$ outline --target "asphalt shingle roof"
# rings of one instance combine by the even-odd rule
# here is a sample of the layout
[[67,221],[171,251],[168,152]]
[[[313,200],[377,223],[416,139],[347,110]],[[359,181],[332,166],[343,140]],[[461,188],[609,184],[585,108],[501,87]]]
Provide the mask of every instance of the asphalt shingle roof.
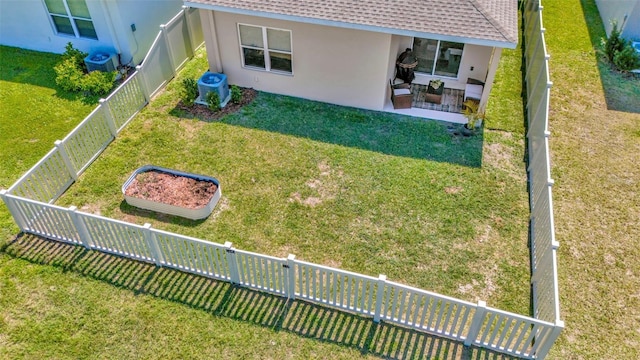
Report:
[[185,0],[187,4],[198,7],[199,4],[214,7],[219,10],[238,10],[253,13],[271,14],[347,24],[353,24],[389,32],[396,30],[400,33],[414,32],[490,41],[515,45],[518,41],[517,22],[517,0],[416,0],[410,1],[402,0]]

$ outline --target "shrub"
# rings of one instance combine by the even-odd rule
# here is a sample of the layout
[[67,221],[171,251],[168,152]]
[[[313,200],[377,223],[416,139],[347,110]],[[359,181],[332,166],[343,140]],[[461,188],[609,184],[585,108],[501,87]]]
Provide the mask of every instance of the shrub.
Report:
[[614,62],[614,58],[616,54],[624,49],[626,43],[625,39],[620,36],[621,34],[618,29],[617,22],[613,20],[612,25],[612,29],[609,38],[605,40],[602,40],[605,56],[610,60],[608,61]]
[[629,71],[635,69],[640,68],[640,58],[630,43],[626,43],[623,49],[619,51],[614,55],[613,62],[617,69],[621,71]]
[[184,78],[181,83],[180,96],[182,100],[185,105],[189,106],[193,105],[193,104],[196,99],[198,95],[198,85],[196,80],[191,78]]
[[63,90],[73,92],[82,90],[82,79],[84,74],[81,68],[77,64],[73,58],[64,58],[61,62],[55,65],[54,69],[56,73],[56,84],[62,88]]
[[81,90],[93,95],[104,95],[109,93],[113,86],[114,82],[116,78],[116,72],[109,72],[93,71],[93,72],[86,74],[82,77],[81,86]]
[[242,90],[239,86],[235,85],[231,85],[230,91],[231,93],[231,101],[235,104],[240,104],[242,100]]
[[216,111],[220,110],[220,98],[217,92],[215,91],[209,91],[206,95],[206,101],[210,110]]
[[74,48],[72,43],[68,42],[64,49],[66,49],[62,55],[62,59],[66,60],[71,59],[76,65],[83,73],[87,73],[87,66],[84,62],[84,58],[90,55],[75,48]]
[[98,71],[94,71],[88,74],[84,60],[87,54],[77,49],[76,50],[70,42],[65,46],[65,51],[62,55],[62,59],[54,68],[56,75],[56,84],[66,91],[74,92],[83,91],[91,95],[105,95],[112,89],[117,73],[116,71],[107,73]]

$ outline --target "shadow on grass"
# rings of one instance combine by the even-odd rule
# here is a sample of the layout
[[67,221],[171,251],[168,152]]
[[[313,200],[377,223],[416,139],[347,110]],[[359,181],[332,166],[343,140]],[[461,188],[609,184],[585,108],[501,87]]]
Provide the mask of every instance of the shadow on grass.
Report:
[[[482,160],[483,132],[479,130],[476,135],[467,137],[456,134],[462,125],[448,123],[376,111],[366,110],[335,105],[286,96],[259,92],[254,101],[237,112],[224,117],[219,121],[226,124],[294,136],[332,144],[372,151],[390,155],[430,160],[472,167],[480,167]],[[170,112],[174,117],[187,117],[182,109],[174,108]]]
[[57,267],[102,281],[138,294],[144,294],[175,302],[219,316],[281,331],[293,333],[306,338],[356,349],[362,353],[388,359],[430,358],[445,359],[517,359],[506,355],[474,347],[466,347],[461,343],[386,323],[375,324],[370,318],[312,304],[301,300],[288,301],[284,298],[235,286],[203,277],[85,249],[81,247],[48,240],[31,235],[21,235],[0,249],[3,253],[38,264]]
[[[640,79],[640,75],[636,75],[632,73],[622,73],[615,70],[609,62],[601,55],[597,55],[597,65],[601,80],[608,111],[609,110],[634,113],[640,113]],[[603,21],[599,13],[595,0],[580,0],[584,17],[588,28],[591,45],[598,53],[601,48],[601,40],[606,37]]]

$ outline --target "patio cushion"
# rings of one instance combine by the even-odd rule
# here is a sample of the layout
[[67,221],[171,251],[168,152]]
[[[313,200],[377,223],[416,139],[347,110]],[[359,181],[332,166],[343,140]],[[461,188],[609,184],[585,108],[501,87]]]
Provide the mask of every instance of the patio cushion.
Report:
[[483,87],[482,85],[470,84],[466,84],[465,89],[464,98],[465,102],[467,98],[476,99],[476,100],[480,100],[482,95]]
[[410,93],[412,92],[408,89],[404,89],[400,88],[402,89],[394,89],[393,91],[395,96],[402,95],[412,94]]

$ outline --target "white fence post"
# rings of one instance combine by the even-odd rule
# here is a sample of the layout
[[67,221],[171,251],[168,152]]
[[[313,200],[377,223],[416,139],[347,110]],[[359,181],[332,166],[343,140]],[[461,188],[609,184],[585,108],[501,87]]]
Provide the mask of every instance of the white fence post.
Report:
[[464,345],[469,346],[476,342],[475,341],[479,332],[485,317],[486,309],[486,302],[479,300],[476,307],[476,311],[473,318],[467,337],[465,338]]
[[142,91],[143,96],[144,96],[147,103],[149,103],[151,99],[150,98],[150,94],[148,89],[148,85],[146,81],[146,76],[142,65],[138,65],[135,67],[136,71],[136,77],[138,81],[138,83]]
[[0,192],[0,196],[6,205],[10,213],[13,217],[21,231],[24,232],[27,227],[27,223],[22,214],[15,206],[14,199],[12,199],[7,196],[8,192],[3,188]]
[[237,265],[235,253],[235,248],[232,247],[232,243],[227,241],[224,245],[225,249],[227,264],[229,271],[230,280],[232,284],[239,284],[240,282]]
[[286,270],[288,274],[288,283],[286,288],[286,292],[287,298],[292,300],[295,299],[295,283],[296,279],[295,270],[295,255],[289,254],[287,258]]
[[158,245],[157,240],[155,234],[151,229],[151,223],[144,223],[144,237],[150,251],[153,257],[154,263],[158,266],[162,266],[164,259],[161,251]]
[[76,172],[75,168],[71,162],[67,152],[62,141],[60,140],[56,140],[54,144],[60,153],[63,160],[68,170],[70,175],[74,180],[74,181],[78,179],[77,170]]
[[378,284],[374,317],[373,321],[376,323],[380,323],[381,315],[382,305],[384,298],[384,290],[386,283],[386,275],[380,274],[378,280],[377,284]]
[[104,107],[103,108],[104,114],[109,130],[112,135],[114,139],[117,135],[118,130],[112,115],[109,103],[106,99],[99,99],[100,106]]
[[173,59],[173,52],[168,35],[166,27],[166,24],[161,24],[160,27],[162,35],[168,54],[168,58],[171,68],[172,73],[172,77],[175,77],[176,73],[176,66]]
[[91,249],[92,241],[90,233],[86,227],[84,223],[80,218],[79,214],[77,212],[77,206],[72,206],[68,208],[70,216],[78,234],[81,242],[83,246],[87,249]]
[[535,354],[537,359],[544,359],[564,328],[564,322],[560,320],[556,320],[555,325],[550,335],[544,340],[544,344],[537,350]]

